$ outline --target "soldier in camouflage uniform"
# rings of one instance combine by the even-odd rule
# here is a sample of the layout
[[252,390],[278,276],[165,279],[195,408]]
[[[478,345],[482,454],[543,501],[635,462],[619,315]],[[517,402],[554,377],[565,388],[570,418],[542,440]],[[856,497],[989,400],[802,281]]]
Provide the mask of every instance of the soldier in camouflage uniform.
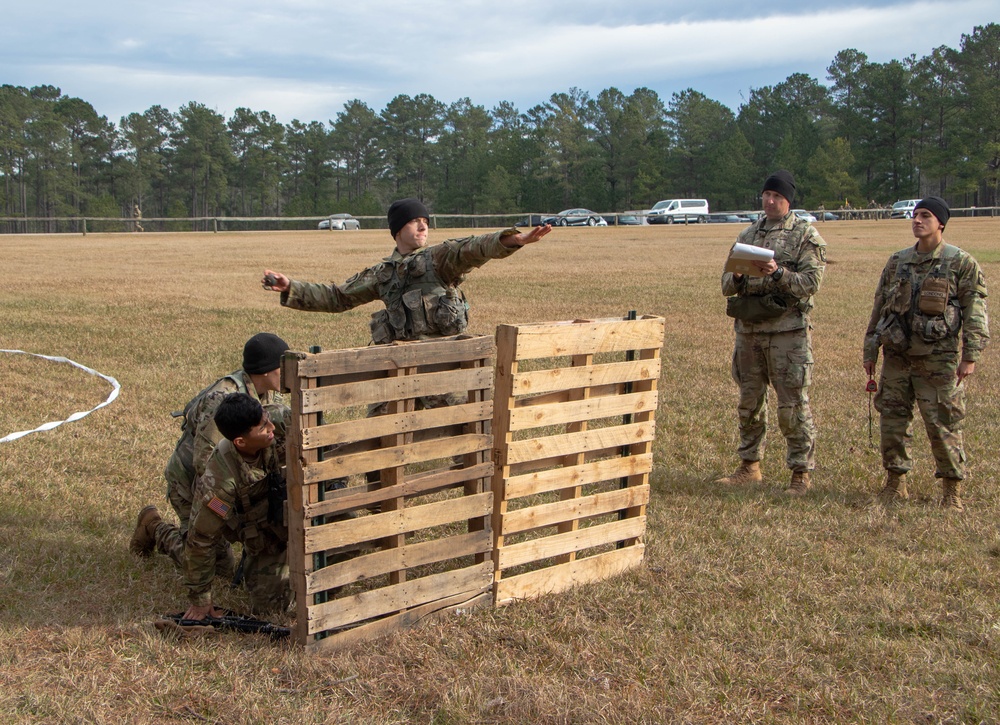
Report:
[[772,386],[777,394],[779,427],[787,442],[786,466],[793,472],[786,493],[799,496],[811,487],[816,435],[808,397],[813,360],[809,312],[814,308],[813,298],[820,286],[826,265],[825,241],[810,224],[790,212],[796,189],[791,173],[781,170],[767,178],[762,189],[763,216],[739,234],[737,242],[774,250],[774,259],[756,264],[760,277],[724,272],[721,279],[722,293],[728,297],[727,314],[733,315],[736,337],[731,372],[739,388],[740,465],[733,474],[716,480],[720,484],[743,484],[762,481],[760,461],[765,439],[767,386]]
[[943,231],[951,215],[947,203],[938,197],[922,199],[913,210],[912,229],[917,243],[892,255],[881,274],[864,342],[863,367],[870,378],[874,374],[880,346],[885,352],[875,405],[880,414],[881,452],[888,480],[878,496],[883,505],[897,504],[908,498],[905,477],[912,467],[911,455],[913,406],[916,401],[924,422],[936,464],[936,477],[942,480],[942,506],[962,511],[961,486],[966,474],[961,421],[965,418],[964,379],[974,372],[977,360],[989,341],[985,278],[975,258],[962,250],[943,241]]
[[[234,392],[246,393],[269,408],[282,402],[277,392],[280,387],[280,359],[289,346],[279,337],[270,333],[259,333],[245,342],[242,368],[218,380],[200,392],[185,406],[182,416],[182,433],[164,471],[167,487],[167,498],[177,515],[181,537],[187,531],[196,485],[215,447],[224,438],[214,423],[214,413],[225,396]],[[150,542],[142,535],[150,521],[160,516],[155,506],[147,506],[140,512],[135,535],[130,543],[130,551],[139,556],[150,556],[154,548],[170,557],[180,567],[183,546],[173,539]],[[221,540],[217,558],[219,575],[231,577],[234,566],[233,557],[228,542]]]
[[258,400],[245,393],[232,393],[223,398],[213,417],[224,438],[215,448],[197,485],[187,533],[183,537],[177,526],[158,520],[147,525],[146,537],[182,545],[182,571],[190,602],[185,618],[199,621],[206,616],[219,616],[212,603],[212,585],[215,569],[215,552],[220,541],[241,542],[245,553],[244,579],[250,594],[251,608],[256,613],[283,611],[288,607],[291,597],[286,556],[288,532],[284,522],[285,481],[282,469],[283,459],[277,443],[282,440],[288,412],[287,407],[274,409],[284,413],[280,420],[273,422]]
[[[510,229],[489,234],[450,240],[428,247],[429,213],[424,205],[416,199],[402,199],[391,204],[387,215],[391,234],[396,243],[394,252],[381,262],[354,275],[342,285],[309,283],[291,280],[282,274],[267,270],[262,281],[264,288],[281,292],[281,304],[292,309],[338,313],[380,299],[386,307],[373,313],[370,325],[373,344],[429,339],[464,333],[468,325],[468,305],[460,286],[468,272],[483,265],[489,260],[506,258],[524,245],[536,242],[551,231],[551,226],[536,227],[525,233]],[[431,408],[462,402],[453,395],[424,396],[416,401],[418,407]],[[384,413],[384,405],[373,409],[370,414]]]

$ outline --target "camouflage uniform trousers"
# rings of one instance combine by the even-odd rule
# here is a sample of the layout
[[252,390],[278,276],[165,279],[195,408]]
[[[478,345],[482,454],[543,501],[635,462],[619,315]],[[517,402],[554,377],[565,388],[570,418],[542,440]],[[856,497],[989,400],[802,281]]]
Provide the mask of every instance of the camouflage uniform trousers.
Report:
[[[245,558],[243,565],[243,581],[250,594],[251,607],[254,613],[282,612],[286,610],[291,600],[291,592],[285,545],[272,541],[260,551],[252,554],[249,546],[244,546]],[[182,572],[184,569],[184,560],[185,538],[178,526],[164,521],[157,525],[154,532],[157,548],[172,559]]]
[[810,332],[807,328],[793,331],[770,333],[737,333],[732,364],[732,375],[740,390],[738,411],[740,436],[739,455],[744,461],[760,461],[765,439],[767,410],[766,405],[768,384],[774,388],[778,402],[778,423],[787,445],[786,466],[793,471],[812,471],[815,466],[815,443],[816,431],[811,412],[808,395],[813,361]]
[[[172,456],[164,474],[167,481],[167,498],[178,517],[179,525],[173,527],[177,530],[178,536],[169,535],[155,536],[157,550],[171,559],[178,568],[182,568],[184,541],[187,532],[192,506],[191,496],[196,487],[190,480],[183,468],[176,460],[176,456]],[[216,546],[216,575],[232,580],[236,567],[235,559],[229,542],[222,538]],[[176,475],[179,470],[181,475]]]
[[962,423],[966,413],[963,385],[958,383],[956,372],[959,360],[957,353],[948,351],[912,358],[889,353],[884,356],[879,391],[875,398],[875,405],[880,414],[881,449],[884,468],[889,471],[906,474],[912,467],[911,453],[913,408],[915,402],[920,410],[936,464],[936,477],[962,480],[965,476],[965,454],[963,446]]

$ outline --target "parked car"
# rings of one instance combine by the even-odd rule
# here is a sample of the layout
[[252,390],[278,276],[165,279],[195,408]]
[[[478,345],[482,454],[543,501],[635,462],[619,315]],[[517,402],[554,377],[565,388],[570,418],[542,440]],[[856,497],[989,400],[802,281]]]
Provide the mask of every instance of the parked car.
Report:
[[750,220],[748,217],[737,214],[729,213],[715,213],[707,215],[705,219],[706,222],[711,223],[738,223],[749,224]]
[[668,199],[657,202],[649,212],[648,223],[676,223],[689,221],[698,222],[706,221],[705,217],[709,214],[709,207],[706,199]]
[[920,200],[918,199],[910,199],[906,200],[900,200],[893,204],[890,213],[890,218],[894,219],[899,218],[909,219],[912,218],[915,207]]
[[621,226],[642,225],[647,224],[642,212],[624,212],[619,214],[606,215],[604,219],[607,224],[611,226],[617,225]]
[[815,216],[804,209],[793,209],[792,212],[799,218],[812,223],[817,221],[817,218]]
[[514,223],[513,227],[534,227],[541,226],[547,223],[545,220],[552,217],[544,217],[543,215],[535,214],[530,214],[525,218]]
[[607,222],[598,213],[582,208],[566,209],[551,217],[548,217],[543,220],[543,224],[550,224],[554,226],[607,226]]
[[827,211],[821,213],[822,221],[834,221],[839,220],[839,216],[831,212],[825,212]]
[[330,215],[327,219],[321,220],[318,224],[318,229],[323,230],[360,230],[360,222],[350,214],[341,213]]

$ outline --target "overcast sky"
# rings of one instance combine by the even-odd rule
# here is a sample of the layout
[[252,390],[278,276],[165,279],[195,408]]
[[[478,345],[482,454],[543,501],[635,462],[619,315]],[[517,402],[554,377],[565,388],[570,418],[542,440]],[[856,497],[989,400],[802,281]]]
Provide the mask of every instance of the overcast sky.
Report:
[[66,95],[82,98],[116,124],[122,116],[160,104],[173,112],[189,101],[203,103],[228,118],[236,107],[270,111],[281,121],[331,121],[354,98],[379,111],[396,95],[426,93],[447,104],[464,97],[489,108],[506,99],[523,111],[575,86],[593,95],[612,86],[627,94],[639,86],[654,89],[666,103],[673,93],[690,87],[737,110],[750,89],[780,82],[793,72],[804,72],[826,83],[826,69],[838,51],[855,47],[876,62],[925,55],[940,44],[959,48],[961,35],[997,19],[997,0],[933,0],[922,2],[823,3],[812,0],[677,2],[670,0],[451,0],[352,0],[185,0],[137,1],[21,0],[6,5],[0,31],[0,83],[24,86],[55,85]]

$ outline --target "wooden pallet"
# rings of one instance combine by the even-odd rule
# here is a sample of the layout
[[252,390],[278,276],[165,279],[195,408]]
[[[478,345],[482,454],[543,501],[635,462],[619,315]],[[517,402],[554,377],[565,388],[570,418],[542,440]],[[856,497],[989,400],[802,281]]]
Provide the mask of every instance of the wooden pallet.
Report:
[[[487,604],[492,600],[491,521],[493,500],[489,485],[493,473],[491,432],[494,341],[489,337],[463,337],[286,356],[281,374],[291,398],[292,420],[288,433],[288,477],[289,567],[296,598],[296,641],[313,651],[332,649],[414,624],[432,613]],[[458,393],[462,404],[420,410],[420,398]],[[368,417],[368,405],[387,403],[384,414]]]
[[664,319],[647,315],[637,320],[608,319],[498,327],[497,334],[497,369],[494,420],[494,602],[498,605],[562,590],[581,583],[603,579],[642,562],[652,455]]

